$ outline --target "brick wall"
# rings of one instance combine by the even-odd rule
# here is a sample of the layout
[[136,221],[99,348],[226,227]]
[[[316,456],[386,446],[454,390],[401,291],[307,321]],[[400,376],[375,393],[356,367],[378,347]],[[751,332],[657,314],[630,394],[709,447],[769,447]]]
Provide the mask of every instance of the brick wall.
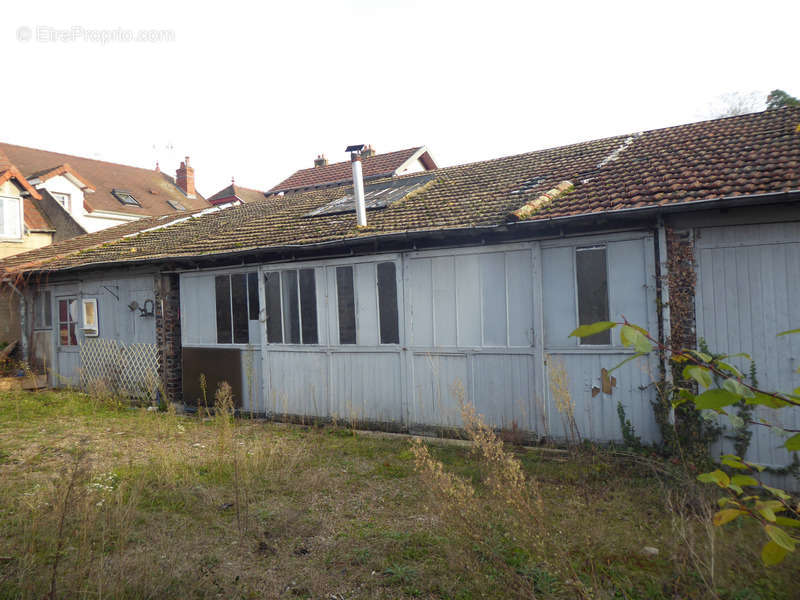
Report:
[[668,228],[666,233],[667,249],[667,279],[669,287],[670,320],[671,330],[668,334],[670,343],[673,350],[678,350],[683,347],[688,348],[694,348],[697,343],[696,335],[695,302],[696,268],[694,254],[694,240],[690,231],[678,231]]
[[160,375],[167,401],[182,402],[182,356],[180,314],[180,297],[179,278],[177,274],[164,274],[157,276],[156,293],[156,340],[160,355]]

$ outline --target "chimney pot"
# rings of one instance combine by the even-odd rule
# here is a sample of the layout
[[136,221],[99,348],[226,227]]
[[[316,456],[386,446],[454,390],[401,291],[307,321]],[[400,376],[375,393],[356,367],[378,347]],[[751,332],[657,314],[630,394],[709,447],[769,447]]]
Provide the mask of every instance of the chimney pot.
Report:
[[180,165],[176,172],[176,186],[181,189],[188,198],[195,198],[196,194],[194,178],[194,169],[190,165],[189,157],[187,155],[184,160]]
[[368,158],[375,155],[376,153],[375,149],[373,148],[371,144],[369,144],[362,150],[361,155],[364,158]]
[[314,163],[314,167],[323,167],[328,165],[328,161],[324,154],[320,154],[315,158]]

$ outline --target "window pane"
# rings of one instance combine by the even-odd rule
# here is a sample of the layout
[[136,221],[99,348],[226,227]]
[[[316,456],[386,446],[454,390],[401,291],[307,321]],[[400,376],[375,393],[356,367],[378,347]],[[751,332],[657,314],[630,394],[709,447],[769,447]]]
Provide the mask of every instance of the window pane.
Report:
[[356,344],[356,321],[354,299],[353,266],[343,266],[336,269],[338,308],[339,334],[339,344]]
[[217,336],[217,343],[232,343],[231,309],[230,306],[230,276],[215,276],[216,310]]
[[247,276],[244,274],[232,274],[231,279],[233,334],[233,339],[234,343],[249,343],[248,301],[247,294]]
[[300,329],[298,305],[297,271],[293,270],[282,271],[282,280],[283,318],[285,337],[285,343],[300,343]]
[[[579,326],[601,321],[607,321],[609,317],[607,281],[606,254],[606,248],[591,248],[587,249],[578,249],[576,253],[576,264]],[[606,345],[611,343],[609,330],[591,336],[580,339],[580,344]]]
[[257,272],[247,273],[248,301],[249,313],[248,311],[249,320],[258,320],[259,316],[258,277]]
[[302,319],[302,343],[307,344],[318,344],[316,296],[315,273],[314,269],[302,269],[299,273],[301,313]]
[[59,318],[60,322],[66,322],[68,319],[67,314],[68,316],[68,302],[65,300],[59,300]]
[[386,262],[377,264],[377,275],[379,310],[380,324],[380,340],[381,344],[399,343],[399,335],[396,280],[396,268],[394,262]]
[[279,272],[267,272],[265,276],[266,325],[267,333],[267,341],[270,343],[283,343],[281,315],[280,283]]
[[7,237],[16,238],[21,237],[22,232],[20,220],[20,207],[19,200],[15,198],[4,198],[0,200],[0,235]]
[[76,324],[73,322],[69,324],[69,330],[70,338],[69,345],[77,345],[76,332]]
[[34,309],[35,321],[34,326],[38,329],[50,328],[52,325],[51,304],[51,295],[50,291],[39,291],[35,297]]

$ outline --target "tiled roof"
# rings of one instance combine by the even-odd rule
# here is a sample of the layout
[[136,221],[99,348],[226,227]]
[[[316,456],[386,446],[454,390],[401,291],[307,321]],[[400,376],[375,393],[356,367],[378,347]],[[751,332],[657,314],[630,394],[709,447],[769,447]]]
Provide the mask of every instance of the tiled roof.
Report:
[[26,196],[23,200],[23,212],[25,225],[29,231],[46,232],[52,232],[55,230],[44,214],[39,208],[38,201],[30,196]]
[[[350,161],[345,161],[324,166],[314,167],[299,170],[288,178],[272,188],[270,192],[275,192],[308,188],[324,185],[348,182],[352,180],[352,169]],[[391,176],[410,159],[425,147],[416,147],[362,158],[362,171],[365,178],[384,176]],[[426,168],[436,168],[433,162],[428,155]]]
[[202,212],[202,210],[191,213],[182,212],[152,217],[147,217],[91,233],[78,236],[30,251],[14,255],[0,262],[0,275],[4,272],[21,271],[49,263],[62,257],[70,257],[73,261],[84,253],[88,253],[107,244],[123,239],[127,236],[150,229],[160,227]]
[[235,197],[246,203],[262,199],[266,196],[265,192],[253,189],[247,188],[232,183],[207,199],[210,204],[215,204],[227,199]]
[[[169,200],[179,202],[190,210],[208,207],[208,203],[199,195],[194,199],[187,198],[180,189],[176,187],[172,178],[163,173],[147,169],[4,143],[0,143],[0,148],[29,180],[35,175],[48,174],[57,169],[65,170],[65,165],[82,180],[94,187],[96,191],[85,194],[85,203],[89,209],[122,213],[144,217],[171,213],[176,211],[166,202]],[[113,189],[123,190],[131,193],[142,206],[124,205],[111,194]]]
[[0,147],[0,183],[9,180],[15,180],[28,194],[23,200],[23,217],[25,225],[30,231],[53,231],[52,226],[40,210],[37,204],[41,197],[38,191],[33,188],[27,180]]
[[558,187],[561,191],[527,217],[531,220],[609,213],[619,210],[739,196],[745,197],[800,189],[800,108],[788,108],[644,132],[633,136],[620,136],[432,171],[434,180],[385,208],[368,212],[368,228],[358,230],[354,213],[309,217],[304,215],[352,191],[350,185],[271,197],[194,218],[77,253],[65,254],[58,243],[51,247],[54,257],[47,258],[47,248],[31,261],[24,254],[0,263],[0,269],[18,270],[23,260],[29,269],[66,269],[79,266],[185,257],[200,257],[380,236],[406,232],[427,232],[510,224],[518,219],[512,213]]

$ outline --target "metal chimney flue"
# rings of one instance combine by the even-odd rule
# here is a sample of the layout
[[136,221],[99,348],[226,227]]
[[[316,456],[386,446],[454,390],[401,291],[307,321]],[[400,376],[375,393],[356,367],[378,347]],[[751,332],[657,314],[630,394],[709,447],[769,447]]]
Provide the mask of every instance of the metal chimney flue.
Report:
[[361,157],[361,152],[366,147],[362,144],[347,147],[345,151],[350,152],[353,181],[353,189],[357,219],[357,225],[360,227],[366,227],[367,225],[363,177]]

